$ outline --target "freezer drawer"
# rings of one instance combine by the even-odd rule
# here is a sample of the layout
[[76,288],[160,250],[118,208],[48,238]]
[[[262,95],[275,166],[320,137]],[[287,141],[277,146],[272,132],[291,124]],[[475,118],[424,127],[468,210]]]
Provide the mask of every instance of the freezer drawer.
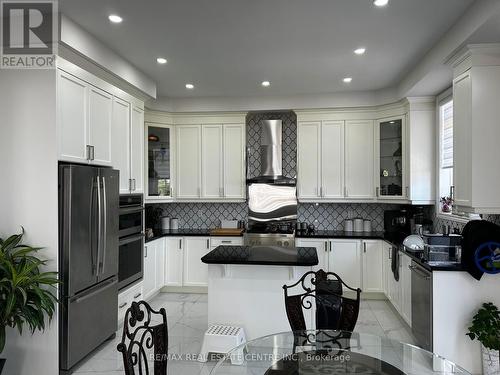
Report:
[[118,289],[117,278],[114,277],[98,284],[94,287],[73,297],[63,299],[64,307],[61,309],[63,316],[60,329],[62,330],[61,340],[60,363],[61,370],[69,370],[77,363],[98,346],[111,336],[116,333],[117,329]]

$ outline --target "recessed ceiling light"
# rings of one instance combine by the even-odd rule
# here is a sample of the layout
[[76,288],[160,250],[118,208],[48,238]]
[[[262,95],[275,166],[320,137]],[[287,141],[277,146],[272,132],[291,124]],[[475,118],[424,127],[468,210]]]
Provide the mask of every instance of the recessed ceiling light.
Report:
[[363,55],[365,53],[366,49],[362,47],[355,49],[354,52],[356,55]]
[[265,87],[266,87],[270,86],[270,82],[268,81],[264,81],[260,84]]
[[374,0],[373,3],[375,6],[380,7],[386,6],[389,2],[389,0]]
[[352,78],[350,77],[345,77],[344,79],[343,77],[343,82],[346,83],[350,83],[352,80]]
[[118,16],[119,15],[112,14],[111,16],[110,14],[108,18],[111,22],[116,23],[121,23],[123,21],[122,17]]
[[390,124],[394,124],[396,122],[394,121],[390,121]]
[[188,89],[194,89],[194,85],[190,83],[188,83],[184,86]]
[[155,60],[157,60],[157,63],[161,64],[165,64],[167,63],[167,59],[160,57],[159,57]]

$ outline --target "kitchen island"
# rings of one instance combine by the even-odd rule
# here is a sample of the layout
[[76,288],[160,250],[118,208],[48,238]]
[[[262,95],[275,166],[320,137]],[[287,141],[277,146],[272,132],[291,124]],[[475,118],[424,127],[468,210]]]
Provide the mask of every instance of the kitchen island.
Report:
[[[208,264],[208,324],[236,325],[244,328],[248,340],[278,332],[290,330],[284,303],[283,285],[292,285],[305,273],[318,263],[318,256],[315,248],[309,247],[298,247],[288,248],[277,246],[219,246],[204,256],[201,261]],[[310,325],[310,317],[306,316],[306,324]]]

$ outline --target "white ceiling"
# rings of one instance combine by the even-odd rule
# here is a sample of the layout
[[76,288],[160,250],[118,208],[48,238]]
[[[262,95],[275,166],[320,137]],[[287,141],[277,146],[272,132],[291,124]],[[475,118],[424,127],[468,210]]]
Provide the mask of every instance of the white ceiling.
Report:
[[[175,98],[215,96],[219,97],[314,94],[383,89],[397,84],[401,79],[447,31],[475,0],[390,0],[389,7],[375,8],[370,0],[98,0],[63,0],[58,3],[61,11],[157,82],[159,95]],[[112,13],[118,14],[124,18],[122,24],[111,24],[106,17]],[[365,56],[355,56],[352,51],[359,46],[367,47]],[[167,57],[168,65],[158,65],[155,61],[158,56]],[[262,80],[271,80],[271,86],[265,89],[259,85]],[[353,77],[353,83],[346,85],[341,79],[347,76]],[[187,82],[194,83],[195,89],[189,91],[184,87]]]

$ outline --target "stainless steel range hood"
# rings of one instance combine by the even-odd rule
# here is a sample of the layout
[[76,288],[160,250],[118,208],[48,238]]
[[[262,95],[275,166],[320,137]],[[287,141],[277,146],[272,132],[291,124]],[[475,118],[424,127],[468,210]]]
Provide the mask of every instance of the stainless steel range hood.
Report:
[[282,149],[282,120],[277,119],[273,120],[261,120],[261,137],[260,148],[261,170],[260,176],[247,180],[247,183],[271,183],[287,185],[295,185],[295,179],[293,178],[283,176],[282,160],[283,156]]

